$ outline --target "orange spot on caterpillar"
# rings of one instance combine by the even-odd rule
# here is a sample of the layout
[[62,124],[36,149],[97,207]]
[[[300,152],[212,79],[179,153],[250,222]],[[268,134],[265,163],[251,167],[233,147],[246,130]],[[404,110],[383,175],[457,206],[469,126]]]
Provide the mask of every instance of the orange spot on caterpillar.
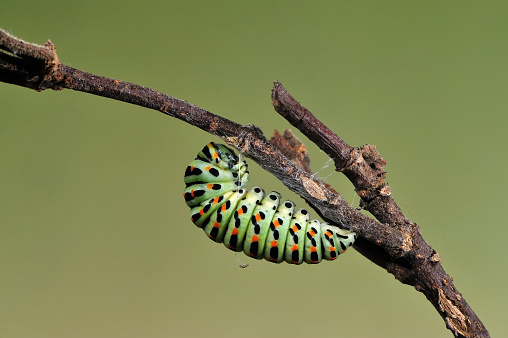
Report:
[[293,231],[296,232],[298,231],[298,227],[295,225],[293,225],[292,228]]
[[270,247],[275,247],[279,244],[278,243],[276,240],[272,240],[271,244],[270,242]]
[[219,201],[219,197],[217,197],[213,200],[213,204],[217,204]]
[[213,188],[214,184],[208,184],[207,187],[208,190],[211,190]]
[[274,220],[273,223],[274,227],[276,227],[280,226],[280,224],[278,220]]
[[222,205],[221,209],[223,212],[227,210],[227,206],[226,203]]
[[220,228],[221,224],[219,222],[215,222],[213,226],[215,228]]
[[317,250],[317,248],[315,247],[311,247],[310,250],[310,252],[316,252]]
[[256,214],[255,218],[257,222],[261,221],[261,219],[262,219],[260,214],[258,214],[260,213]]
[[252,242],[258,242],[259,241],[259,237],[256,235],[255,234],[252,238]]
[[298,245],[294,244],[293,245],[291,248],[291,251],[297,251],[298,249]]
[[210,166],[206,166],[204,169],[207,171],[208,171],[212,168]]
[[243,214],[243,210],[244,209],[240,208],[237,210],[238,216],[239,216]]
[[200,209],[199,214],[202,215],[204,214],[204,209]]
[[316,235],[316,231],[315,233],[313,229],[310,229],[308,233],[312,236],[315,236]]
[[236,228],[235,227],[232,231],[232,235],[237,235],[239,232],[240,231]]

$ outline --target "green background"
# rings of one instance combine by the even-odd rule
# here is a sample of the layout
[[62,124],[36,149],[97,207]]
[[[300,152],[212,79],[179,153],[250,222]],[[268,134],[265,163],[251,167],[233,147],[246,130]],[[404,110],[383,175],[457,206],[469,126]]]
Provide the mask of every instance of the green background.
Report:
[[[150,87],[185,100],[240,123],[259,125],[267,136],[290,125],[271,108],[270,93],[273,81],[279,80],[299,101],[351,145],[374,144],[387,161],[387,178],[395,198],[409,218],[420,225],[424,238],[440,253],[445,270],[454,278],[455,284],[494,337],[507,336],[506,323],[506,198],[508,77],[508,6],[506,2],[454,1],[143,1],[96,2],[11,1],[0,6],[0,27],[25,40],[41,44],[51,38],[63,63],[78,69]],[[337,262],[309,266],[275,265],[238,255],[250,268],[240,269],[233,253],[210,241],[189,221],[189,212],[182,198],[184,169],[204,144],[216,138],[178,120],[144,108],[77,92],[36,92],[0,82],[0,337],[280,337],[331,336],[376,337],[451,337],[439,315],[424,296],[351,250]],[[278,191],[301,205],[306,204],[251,161],[251,184]],[[353,205],[359,204],[351,184],[337,172],[326,179]],[[307,142],[315,171],[324,178],[333,172],[324,154]]]

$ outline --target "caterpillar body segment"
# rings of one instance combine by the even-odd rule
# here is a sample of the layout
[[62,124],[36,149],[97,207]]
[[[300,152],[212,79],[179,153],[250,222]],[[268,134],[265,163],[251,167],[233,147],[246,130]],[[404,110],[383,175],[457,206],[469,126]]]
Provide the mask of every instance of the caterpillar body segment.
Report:
[[247,190],[245,189],[241,189],[232,193],[226,201],[218,208],[216,212],[212,213],[211,215],[203,226],[203,229],[210,239],[220,243],[223,242],[225,232],[226,232],[228,224],[227,220],[229,220],[235,210],[236,206],[241,198],[246,194]]
[[244,246],[243,250],[245,254],[253,258],[259,259],[263,259],[264,248],[270,224],[279,204],[281,196],[279,193],[272,191],[263,198],[258,204],[254,210],[250,220],[247,226],[246,235],[244,241]]
[[290,201],[286,201],[280,204],[270,224],[265,244],[264,257],[267,260],[271,262],[278,263],[282,262],[284,258],[285,246],[287,238],[287,235],[295,207],[294,203]]
[[307,225],[307,229],[305,235],[304,242],[305,240],[304,249],[304,260],[312,264],[316,264],[321,262],[323,256],[322,247],[322,237],[321,223],[316,220],[311,220]]
[[202,228],[211,240],[224,244],[228,249],[238,252],[242,251],[250,257],[277,263],[284,261],[291,264],[318,264],[322,259],[334,260],[350,246],[354,243],[357,234],[316,220],[309,221],[309,213],[304,208],[295,212],[295,204],[290,201],[281,202],[281,195],[273,191],[267,194],[258,186],[249,191],[245,187],[249,178],[247,163],[239,160],[234,151],[225,146],[211,142],[204,147],[186,169],[184,177],[185,184],[184,197],[186,203],[191,209],[191,220],[197,226]]
[[309,213],[304,209],[300,209],[294,216],[290,224],[285,247],[285,261],[289,263],[296,264],[301,264],[303,261],[304,242],[305,234],[307,230],[307,226],[309,223]]
[[256,205],[264,198],[264,190],[258,187],[255,187],[247,193],[244,197],[238,204],[232,218],[229,221],[225,236],[223,243],[229,249],[238,252],[243,251],[245,234]]
[[204,223],[209,219],[210,215],[218,209],[233,193],[232,191],[227,191],[223,195],[212,198],[202,204],[195,207],[191,208],[191,219],[194,224],[199,227],[203,227]]

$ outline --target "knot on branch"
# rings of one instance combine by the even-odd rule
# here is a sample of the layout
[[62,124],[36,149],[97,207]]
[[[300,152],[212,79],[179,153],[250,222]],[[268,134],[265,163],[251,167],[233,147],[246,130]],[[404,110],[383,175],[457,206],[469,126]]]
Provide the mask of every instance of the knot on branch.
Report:
[[[60,68],[61,64],[54,45],[49,38],[43,46],[45,49],[41,55],[44,56],[40,59],[44,62],[44,66],[41,72],[41,77],[39,85],[37,89],[39,91],[49,88],[49,84],[55,82],[59,83],[63,78],[63,76]],[[53,85],[52,89],[57,90],[61,90],[63,86],[54,87]],[[34,46],[42,49],[42,47],[36,45]]]
[[310,159],[307,152],[307,148],[297,137],[293,135],[290,129],[286,129],[282,136],[276,129],[274,132],[274,136],[269,140],[270,144],[280,151],[284,156],[308,173],[311,173],[310,163]]
[[380,176],[385,174],[384,169],[387,163],[385,159],[381,157],[375,146],[366,144],[361,149],[362,155],[369,167],[379,173],[379,177]]
[[0,45],[2,50],[0,53],[0,70],[5,81],[14,84],[19,85],[40,91],[50,88],[56,90],[61,90],[62,86],[59,84],[63,79],[61,68],[61,63],[54,46],[49,39],[43,46],[26,42],[13,36],[0,29]]
[[344,170],[351,173],[355,173],[355,177],[359,175],[364,179],[357,187],[357,192],[364,202],[370,201],[378,197],[389,197],[391,194],[391,189],[384,181],[386,174],[384,170],[387,163],[385,159],[381,157],[375,146],[366,144],[356,152],[352,152],[352,157],[357,156],[353,164]]

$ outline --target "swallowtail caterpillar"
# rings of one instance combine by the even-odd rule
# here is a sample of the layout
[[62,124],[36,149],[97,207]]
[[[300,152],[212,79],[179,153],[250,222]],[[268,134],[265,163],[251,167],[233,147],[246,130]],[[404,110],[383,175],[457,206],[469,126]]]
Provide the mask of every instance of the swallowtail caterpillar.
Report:
[[295,204],[290,201],[281,202],[281,195],[274,191],[267,194],[260,187],[255,187],[250,190],[245,189],[249,176],[247,163],[240,160],[234,151],[224,145],[211,142],[204,147],[186,169],[184,177],[185,184],[184,199],[190,208],[191,220],[197,226],[203,229],[209,238],[236,252],[242,251],[248,256],[276,263],[286,262],[292,264],[315,264],[324,260],[334,260],[355,242],[356,234],[316,220],[309,220],[309,213],[306,209],[295,210]]

